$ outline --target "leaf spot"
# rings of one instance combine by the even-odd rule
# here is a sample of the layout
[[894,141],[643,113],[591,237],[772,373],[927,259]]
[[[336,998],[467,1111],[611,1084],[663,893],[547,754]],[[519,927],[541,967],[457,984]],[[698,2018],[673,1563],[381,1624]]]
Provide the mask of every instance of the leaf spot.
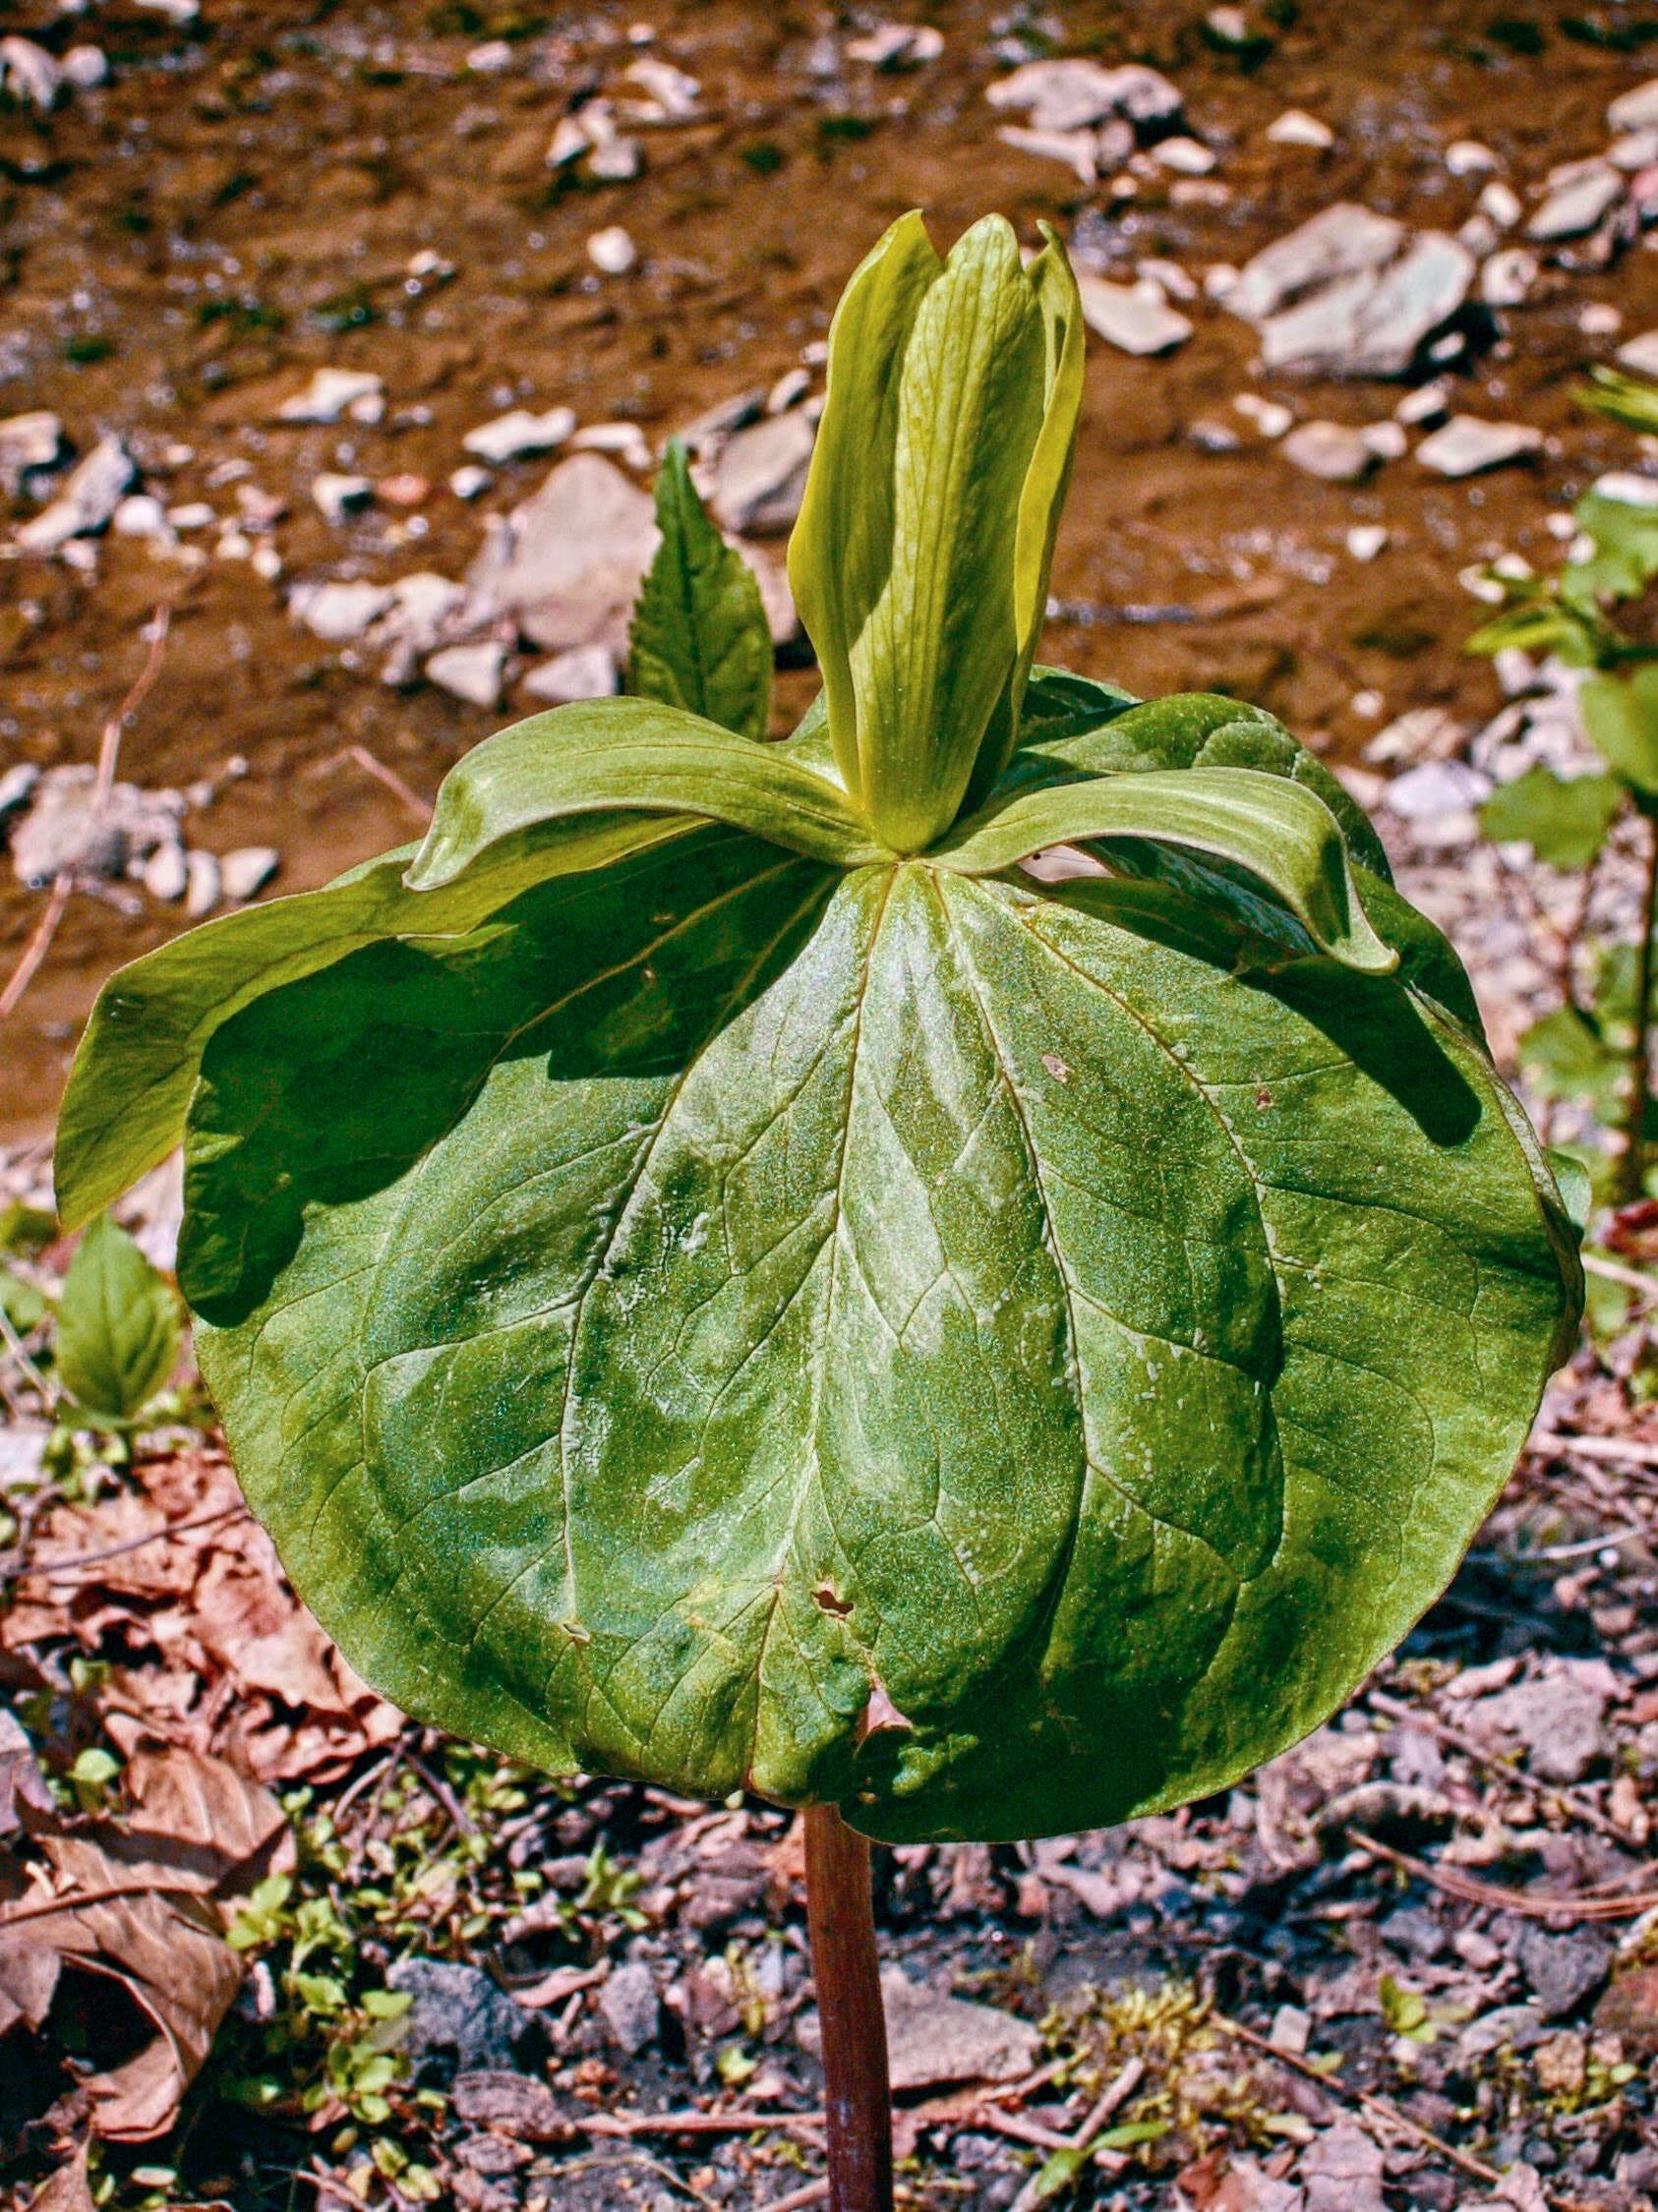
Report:
[[1069,1084],[1072,1079],[1074,1072],[1056,1053],[1045,1052],[1040,1055],[1042,1066],[1052,1078],[1063,1085]]
[[814,1601],[821,1609],[838,1617],[846,1617],[853,1609],[852,1601],[843,1598],[831,1588],[824,1586],[813,1593]]
[[1267,1085],[1262,1085],[1257,1090],[1254,1101],[1257,1108],[1265,1110],[1272,1107],[1273,1103],[1273,1095]]

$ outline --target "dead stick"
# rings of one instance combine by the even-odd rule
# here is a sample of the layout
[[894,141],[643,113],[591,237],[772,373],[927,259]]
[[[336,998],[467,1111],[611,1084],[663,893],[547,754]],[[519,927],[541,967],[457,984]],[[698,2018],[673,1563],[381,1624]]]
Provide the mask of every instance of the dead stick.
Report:
[[870,1856],[868,1841],[845,1825],[834,1806],[814,1806],[804,1812],[807,1911],[819,2014],[825,2095],[831,2212],[893,2212],[891,2114],[885,2028],[872,1917]]
[[1353,2101],[1386,2123],[1416,2138],[1465,2173],[1494,2186],[1504,2179],[1498,2171],[1460,2150],[1405,2115],[1388,2101],[1325,2073],[1225,2015],[1217,2012],[1210,2015],[1217,2027],[1328,2089]]
[[[94,820],[107,802],[112,787],[121,734],[158,675],[170,625],[171,602],[157,606],[149,626],[149,650],[141,671],[112,718],[104,725],[100,739],[91,809]],[[62,869],[53,880],[47,907],[0,996],[0,1021],[13,1013],[47,954],[74,885],[74,869]]]
[[1605,1889],[1573,1895],[1558,1893],[1538,1895],[1480,1881],[1455,1869],[1445,1869],[1380,1842],[1351,1826],[1345,1831],[1350,1840],[1361,1849],[1394,1865],[1463,1902],[1536,1918],[1566,1917],[1580,1921],[1635,1918],[1658,1904],[1658,1892],[1611,1893]]

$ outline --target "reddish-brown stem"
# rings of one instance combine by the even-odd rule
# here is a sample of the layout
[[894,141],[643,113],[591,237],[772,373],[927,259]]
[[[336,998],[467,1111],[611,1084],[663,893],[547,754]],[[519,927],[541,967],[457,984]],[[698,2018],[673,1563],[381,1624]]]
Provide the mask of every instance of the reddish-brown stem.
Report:
[[885,2028],[873,1928],[869,1843],[845,1824],[832,1806],[821,1806],[804,1812],[807,1909],[820,2024],[825,2095],[830,2212],[892,2212],[891,2114]]

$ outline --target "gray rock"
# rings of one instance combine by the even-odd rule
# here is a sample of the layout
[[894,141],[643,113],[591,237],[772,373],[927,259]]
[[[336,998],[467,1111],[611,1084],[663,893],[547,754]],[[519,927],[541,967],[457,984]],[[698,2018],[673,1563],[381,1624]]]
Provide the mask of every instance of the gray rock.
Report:
[[366,476],[324,471],[313,479],[310,489],[313,501],[327,521],[338,526],[352,511],[368,502],[373,497],[373,485]]
[[1085,321],[1092,330],[1127,353],[1143,356],[1165,353],[1192,335],[1193,326],[1189,320],[1174,310],[1155,292],[1113,283],[1085,271],[1077,276]]
[[184,848],[180,843],[170,841],[157,845],[145,865],[142,879],[146,890],[152,898],[169,902],[182,899],[188,886],[188,870]]
[[83,43],[68,47],[60,57],[64,81],[79,90],[96,89],[109,81],[110,67],[106,56],[101,49],[91,44]]
[[1417,449],[1417,459],[1446,477],[1460,478],[1526,457],[1541,448],[1544,434],[1531,426],[1494,422],[1458,413],[1429,436]]
[[1520,305],[1527,299],[1538,276],[1540,266],[1537,256],[1523,248],[1508,248],[1492,255],[1484,263],[1480,271],[1479,290],[1481,300],[1489,307],[1503,308]]
[[191,919],[201,919],[211,913],[220,902],[221,891],[221,872],[216,856],[202,849],[189,849],[185,856],[186,873],[185,911]]
[[146,791],[130,784],[115,783],[104,807],[94,812],[95,772],[89,765],[53,768],[38,778],[30,809],[11,833],[13,869],[19,881],[39,888],[64,870],[111,881],[123,876],[130,862],[145,860],[162,843],[175,842],[185,801],[174,791]]
[[522,409],[513,410],[472,430],[461,439],[465,450],[496,466],[516,458],[548,451],[565,442],[576,428],[575,411],[561,404],[538,416]]
[[1618,170],[1603,160],[1595,159],[1569,164],[1551,174],[1549,192],[1526,223],[1526,235],[1538,243],[1551,243],[1577,237],[1593,229],[1622,197],[1626,186]]
[[768,535],[789,530],[799,514],[815,438],[815,427],[799,412],[788,412],[761,421],[732,436],[717,462],[710,505],[718,521],[728,530]]
[[1377,458],[1360,431],[1328,421],[1314,420],[1297,424],[1282,439],[1280,449],[1295,468],[1330,482],[1350,483],[1361,479],[1375,466]]
[[1181,113],[1184,102],[1178,88],[1165,77],[1143,63],[1108,68],[1085,58],[1029,62],[987,87],[985,98],[996,108],[1027,108],[1032,128],[1043,131],[1070,131],[1095,124],[1116,113],[1137,124],[1171,121]]
[[1620,95],[1611,102],[1606,112],[1609,127],[1616,132],[1630,132],[1658,126],[1658,78],[1653,78]]
[[644,153],[637,140],[623,136],[616,136],[594,147],[589,158],[589,173],[594,180],[610,182],[631,182],[643,173]]
[[1379,268],[1394,259],[1405,241],[1404,224],[1353,203],[1336,203],[1259,252],[1244,266],[1224,300],[1227,310],[1256,324],[1265,321],[1303,294],[1342,278]]
[[378,420],[384,408],[384,380],[378,374],[326,367],[317,370],[307,387],[282,402],[277,411],[278,421],[314,425],[334,424],[349,410],[354,420],[369,422]]
[[[912,1983],[899,1967],[889,1967],[880,1977],[886,2015],[890,2074],[893,2088],[899,2092],[957,2082],[1015,2079],[1036,2065],[1041,2048],[1039,2035],[1030,2024],[996,2008],[944,1996],[922,1984]],[[800,2023],[799,2039],[804,2049],[819,2049],[818,2020],[814,2013]]]
[[467,623],[474,627],[510,617],[529,643],[553,653],[590,642],[607,642],[623,651],[630,608],[658,541],[652,499],[600,454],[579,453],[557,466],[534,495],[504,518],[491,518],[483,551],[470,573]]
[[535,2035],[538,2024],[498,1988],[485,1972],[467,1964],[413,1957],[396,1961],[386,1973],[386,1986],[413,1997],[401,2048],[417,2068],[435,2060],[460,2070],[510,2069],[517,2056]]
[[237,848],[223,855],[219,863],[223,894],[226,900],[239,903],[253,899],[277,871],[280,857],[276,848],[257,845]]
[[63,436],[60,417],[46,410],[35,410],[0,420],[0,489],[15,495],[27,474],[55,467],[62,449]]
[[109,435],[102,437],[69,475],[58,499],[17,532],[17,545],[31,553],[53,553],[74,538],[99,531],[106,526],[119,502],[138,477],[137,467],[117,437]]
[[572,648],[531,669],[522,679],[521,689],[532,697],[550,705],[562,705],[614,694],[619,689],[619,669],[616,655],[608,645],[602,643]]
[[388,601],[375,627],[373,643],[389,651],[380,673],[384,682],[396,688],[414,680],[422,657],[437,650],[449,636],[460,629],[468,595],[464,585],[433,571],[421,571],[398,580],[389,588]]
[[1599,1990],[1608,1978],[1614,1954],[1613,1945],[1588,1929],[1569,1934],[1552,1934],[1529,1922],[1522,1930],[1514,1948],[1543,2016],[1552,2020],[1568,2015],[1589,1995]]
[[1577,1675],[1557,1674],[1519,1684],[1472,1703],[1467,1716],[1468,1725],[1479,1735],[1498,1740],[1512,1739],[1525,1749],[1531,1774],[1546,1781],[1572,1783],[1582,1779],[1604,1751],[1602,1723],[1607,1699],[1605,1693]]
[[[1617,350],[1616,359],[1621,366],[1634,373],[1658,378],[1658,328],[1632,337]],[[4,437],[4,426],[0,426],[0,437]]]
[[1458,2064],[1466,2066],[1506,2047],[1520,2053],[1532,2048],[1547,2038],[1549,2031],[1538,2010],[1533,2006],[1516,2004],[1497,2008],[1465,2025],[1458,2038],[1456,2052]]
[[[1422,232],[1392,264],[1342,277],[1260,324],[1264,364],[1270,369],[1356,378],[1400,376],[1406,372],[1428,338],[1461,307],[1476,274],[1476,259],[1460,241],[1441,232]],[[1235,292],[1228,294],[1225,305],[1235,312]]]
[[660,2029],[661,2008],[651,1968],[643,1961],[631,1961],[614,1970],[598,1993],[598,2008],[617,2045],[631,2058],[654,2041]]
[[428,679],[466,703],[493,710],[501,701],[507,647],[494,638],[444,648],[429,656],[424,665]]
[[1383,2192],[1384,2155],[1374,2138],[1352,2121],[1342,2120],[1317,2136],[1300,2161],[1299,2176],[1306,2191],[1306,2212],[1388,2212]]
[[288,597],[289,612],[323,642],[339,643],[359,637],[394,604],[388,588],[366,582],[325,582],[298,583]]

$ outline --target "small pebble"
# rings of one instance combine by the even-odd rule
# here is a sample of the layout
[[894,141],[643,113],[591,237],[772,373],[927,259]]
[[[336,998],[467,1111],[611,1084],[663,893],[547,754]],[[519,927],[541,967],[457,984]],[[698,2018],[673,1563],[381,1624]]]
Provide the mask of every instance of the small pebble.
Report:
[[474,463],[456,468],[448,478],[448,488],[458,498],[470,501],[486,491],[493,480],[489,470]]
[[[1359,524],[1348,529],[1344,540],[1350,556],[1364,564],[1374,560],[1385,549],[1389,541],[1389,531],[1385,526],[1378,524]],[[1370,698],[1375,694],[1359,694],[1359,698]],[[1357,711],[1358,698],[1353,703]]]
[[1445,156],[1446,167],[1453,176],[1487,175],[1499,166],[1498,158],[1492,149],[1479,141],[1459,140],[1448,146]]
[[222,856],[219,866],[223,895],[226,900],[239,903],[252,899],[274,874],[279,864],[279,854],[275,848],[256,845],[234,849]]
[[1268,128],[1265,135],[1273,143],[1325,150],[1333,145],[1335,135],[1329,125],[1302,109],[1292,108],[1279,115]]
[[145,864],[142,879],[146,890],[155,899],[170,902],[184,897],[189,882],[187,861],[183,846],[169,840],[157,845]]
[[587,253],[594,265],[604,274],[621,275],[632,269],[637,261],[637,250],[629,233],[621,225],[612,225],[592,234],[587,241]]
[[192,848],[185,856],[186,877],[185,909],[190,918],[200,919],[212,912],[219,902],[221,894],[221,877],[219,861],[210,852]]

